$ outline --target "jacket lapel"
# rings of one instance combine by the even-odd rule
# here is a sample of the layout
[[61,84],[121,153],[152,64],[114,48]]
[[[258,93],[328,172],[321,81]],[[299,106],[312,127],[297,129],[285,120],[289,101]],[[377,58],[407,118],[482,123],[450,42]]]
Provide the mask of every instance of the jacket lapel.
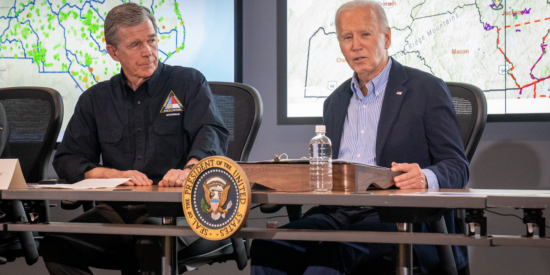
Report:
[[398,114],[404,98],[406,97],[407,89],[403,84],[408,81],[408,77],[404,70],[403,66],[393,59],[392,60],[392,65],[389,76],[388,82],[384,96],[377,133],[376,144],[376,159],[379,161],[386,141],[389,136],[392,127]]
[[335,98],[334,97],[335,102],[332,106],[332,110],[333,116],[332,123],[333,123],[332,127],[326,127],[331,129],[331,139],[333,146],[333,158],[337,158],[338,156],[341,139],[346,116],[347,114],[348,108],[352,95],[351,85],[351,81],[348,81],[347,85],[341,90]]

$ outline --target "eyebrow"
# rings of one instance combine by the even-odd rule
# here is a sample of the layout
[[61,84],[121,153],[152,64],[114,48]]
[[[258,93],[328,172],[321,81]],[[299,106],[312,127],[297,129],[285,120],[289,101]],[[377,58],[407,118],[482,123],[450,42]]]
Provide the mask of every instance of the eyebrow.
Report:
[[373,32],[373,29],[372,29],[366,28],[368,29],[362,29],[358,31],[354,31],[352,30],[340,33],[343,35],[348,34],[352,34],[357,32],[360,33],[369,33]]
[[[126,45],[131,46],[133,45],[142,42],[138,39],[137,39],[133,41],[128,43],[128,44]],[[157,36],[157,34],[151,34],[147,36],[147,39],[153,38]]]
[[344,36],[354,33],[351,31],[345,31],[347,32],[342,32],[337,35],[339,36]]

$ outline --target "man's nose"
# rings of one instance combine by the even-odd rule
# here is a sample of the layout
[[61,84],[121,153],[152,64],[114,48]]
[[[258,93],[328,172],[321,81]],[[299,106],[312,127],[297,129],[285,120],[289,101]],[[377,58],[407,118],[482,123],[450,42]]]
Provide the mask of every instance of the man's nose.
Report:
[[362,47],[361,42],[358,36],[354,36],[352,40],[352,50],[357,51],[355,50],[360,50]]
[[152,51],[153,51],[152,47],[146,43],[145,42],[141,48],[141,54],[143,57],[147,57],[152,55]]

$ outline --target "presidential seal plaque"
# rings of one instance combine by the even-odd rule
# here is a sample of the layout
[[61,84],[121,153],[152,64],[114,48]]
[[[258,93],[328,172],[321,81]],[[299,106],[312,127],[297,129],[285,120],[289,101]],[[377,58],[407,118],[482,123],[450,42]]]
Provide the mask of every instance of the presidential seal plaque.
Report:
[[212,156],[204,159],[194,166],[190,172],[183,189],[182,194],[182,201],[183,211],[190,227],[200,236],[209,240],[220,240],[228,238],[240,230],[247,220],[250,211],[251,199],[251,193],[248,178],[240,166],[235,162],[227,157],[219,156]]

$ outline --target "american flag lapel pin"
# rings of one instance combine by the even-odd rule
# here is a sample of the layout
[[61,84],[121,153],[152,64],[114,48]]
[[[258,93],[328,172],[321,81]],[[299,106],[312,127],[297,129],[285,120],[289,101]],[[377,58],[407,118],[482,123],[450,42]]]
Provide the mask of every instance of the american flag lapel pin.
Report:
[[399,91],[395,94],[400,95],[402,95],[402,93],[403,92]]

